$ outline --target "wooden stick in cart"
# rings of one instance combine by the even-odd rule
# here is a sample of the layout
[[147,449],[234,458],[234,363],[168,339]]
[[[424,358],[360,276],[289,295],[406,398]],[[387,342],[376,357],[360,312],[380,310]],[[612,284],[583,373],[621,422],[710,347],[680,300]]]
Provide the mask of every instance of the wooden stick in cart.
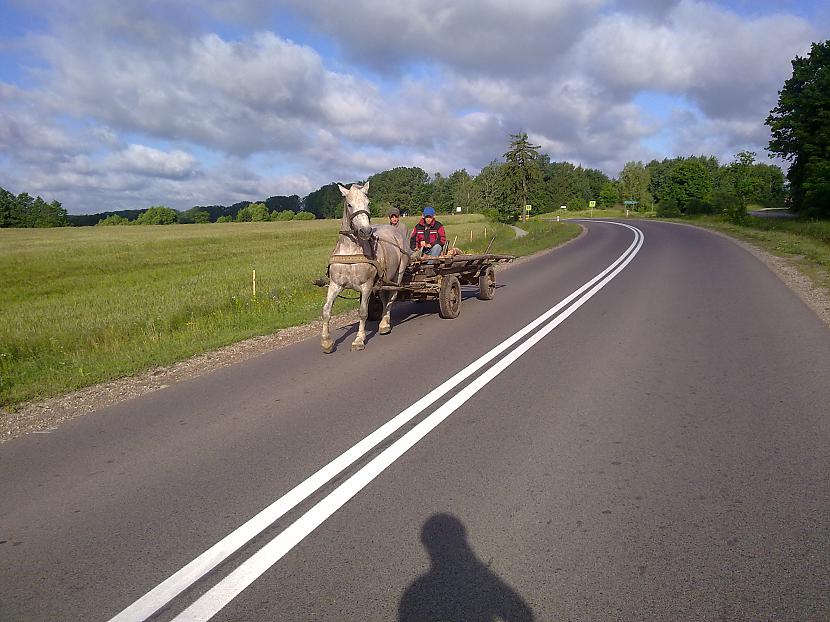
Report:
[[490,241],[484,252],[485,255],[488,254],[496,238],[495,234],[494,236]]

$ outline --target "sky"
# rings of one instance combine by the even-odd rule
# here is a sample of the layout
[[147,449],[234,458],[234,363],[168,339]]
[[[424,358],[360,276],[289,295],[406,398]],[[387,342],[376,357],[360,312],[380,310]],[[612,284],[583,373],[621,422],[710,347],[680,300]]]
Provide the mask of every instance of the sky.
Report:
[[626,162],[709,154],[728,164],[741,149],[757,152],[759,161],[768,161],[766,119],[792,69],[791,59],[808,54],[812,43],[830,39],[830,3],[813,0],[409,0],[399,3],[386,0],[179,0],[0,0],[0,188],[60,201],[71,215],[164,205],[178,209],[295,194],[303,196],[332,181],[349,183],[398,166],[419,166],[431,175],[465,169],[472,175],[508,150],[510,134],[525,132],[551,159],[596,168],[615,178]]

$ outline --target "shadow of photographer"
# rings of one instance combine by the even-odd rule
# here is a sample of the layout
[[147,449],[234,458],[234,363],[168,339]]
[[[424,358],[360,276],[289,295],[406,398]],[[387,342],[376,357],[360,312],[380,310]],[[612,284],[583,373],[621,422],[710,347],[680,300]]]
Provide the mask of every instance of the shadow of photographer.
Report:
[[431,568],[417,579],[403,592],[398,609],[398,622],[486,622],[500,620],[507,622],[529,622],[534,619],[531,608],[509,585],[490,570],[477,556],[468,543],[465,527],[461,521],[451,514],[440,513],[432,516],[424,523],[421,532],[421,540],[431,558]]

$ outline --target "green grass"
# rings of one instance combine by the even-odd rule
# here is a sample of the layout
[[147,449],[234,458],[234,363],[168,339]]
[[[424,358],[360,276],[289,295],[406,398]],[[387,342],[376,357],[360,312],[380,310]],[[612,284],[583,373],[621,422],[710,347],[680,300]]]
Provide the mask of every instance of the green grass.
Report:
[[[47,229],[0,229],[0,404],[6,408],[173,362],[250,337],[318,319],[325,292],[310,282],[323,274],[339,228],[339,220],[281,222],[139,227],[98,227]],[[579,233],[577,226],[530,223],[531,234],[517,242],[511,229],[488,222],[481,215],[441,216],[451,242],[458,235],[456,245],[468,252],[480,252],[487,246],[484,231],[497,238],[491,252],[523,255],[561,242]],[[338,300],[335,312],[353,308],[357,303]],[[257,269],[257,298],[252,297],[252,271]],[[416,219],[406,218],[410,228]]]

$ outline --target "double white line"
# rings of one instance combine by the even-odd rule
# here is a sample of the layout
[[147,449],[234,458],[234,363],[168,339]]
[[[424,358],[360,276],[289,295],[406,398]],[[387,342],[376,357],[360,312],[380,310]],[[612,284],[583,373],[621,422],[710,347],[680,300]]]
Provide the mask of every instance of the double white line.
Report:
[[482,388],[564,321],[627,266],[642,248],[644,236],[640,230],[627,224],[604,221],[634,231],[634,241],[611,265],[535,320],[476,360],[305,480],[115,616],[109,622],[143,622],[336,476],[461,383],[516,344],[520,344],[354,474],[176,617],[173,621],[207,621],[394,462]]

